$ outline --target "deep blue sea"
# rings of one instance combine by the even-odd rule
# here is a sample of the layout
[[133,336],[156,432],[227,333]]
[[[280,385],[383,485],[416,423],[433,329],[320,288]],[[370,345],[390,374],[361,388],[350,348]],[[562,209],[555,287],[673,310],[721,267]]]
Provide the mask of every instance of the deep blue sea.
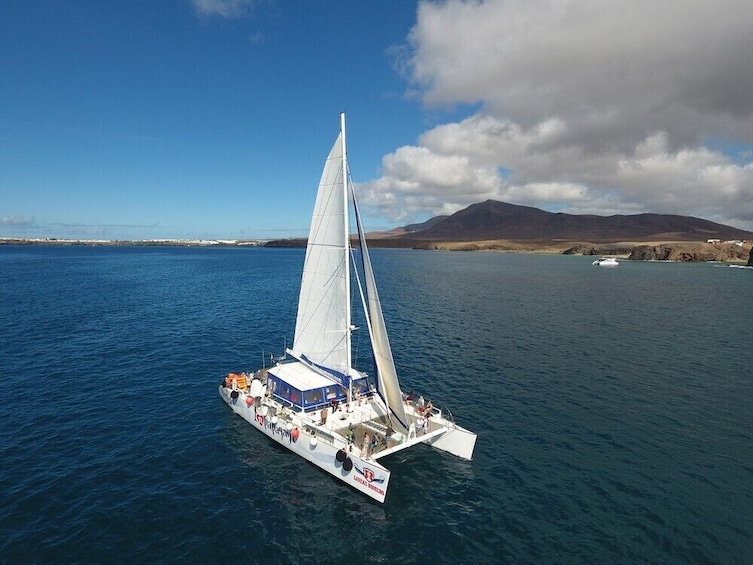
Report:
[[221,376],[231,370],[255,369],[291,342],[303,249],[276,249],[0,246],[0,562],[5,563],[413,563],[753,563],[753,350],[751,346],[753,270],[710,264],[623,262],[616,269],[593,267],[588,257],[521,254],[371,250],[403,391],[421,392],[479,435],[472,463],[422,445],[381,460],[393,473],[385,505],[377,504],[273,443],[231,412],[216,393]]

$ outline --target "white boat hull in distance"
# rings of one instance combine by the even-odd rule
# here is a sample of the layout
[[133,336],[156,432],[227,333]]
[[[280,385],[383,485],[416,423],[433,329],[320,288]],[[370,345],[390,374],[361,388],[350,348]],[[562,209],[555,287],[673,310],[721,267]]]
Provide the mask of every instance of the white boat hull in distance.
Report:
[[619,265],[618,261],[614,258],[613,257],[609,257],[607,258],[601,258],[596,260],[592,263],[593,265],[604,266],[617,266]]

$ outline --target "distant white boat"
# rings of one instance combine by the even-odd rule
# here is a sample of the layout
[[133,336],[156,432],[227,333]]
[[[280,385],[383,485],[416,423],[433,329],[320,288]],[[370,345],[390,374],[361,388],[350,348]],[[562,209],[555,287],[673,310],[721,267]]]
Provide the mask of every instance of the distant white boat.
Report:
[[[229,373],[219,387],[219,394],[232,410],[265,435],[354,488],[380,502],[385,502],[391,472],[378,461],[384,457],[422,442],[470,461],[477,435],[455,424],[449,412],[402,395],[354,192],[349,181],[345,137],[345,117],[342,113],[339,134],[325,164],[314,209],[303,270],[293,344],[284,358],[270,368],[251,373]],[[361,306],[364,310],[375,372],[373,381],[352,366],[351,335],[357,328],[351,323],[351,286],[358,287]],[[360,253],[350,249],[348,202],[353,203]]]
[[592,263],[593,265],[604,266],[618,266],[619,264],[615,257],[603,257],[596,260]]

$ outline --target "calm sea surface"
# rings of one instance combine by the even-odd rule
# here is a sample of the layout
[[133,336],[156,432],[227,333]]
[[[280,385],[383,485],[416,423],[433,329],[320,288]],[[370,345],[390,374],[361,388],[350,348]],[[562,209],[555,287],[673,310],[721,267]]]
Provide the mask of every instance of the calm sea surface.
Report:
[[376,504],[265,438],[226,408],[216,392],[220,377],[229,370],[255,369],[291,342],[303,250],[0,246],[0,563],[192,562],[197,563],[753,563],[753,363],[750,306],[753,301],[753,270],[710,265],[623,262],[615,269],[592,267],[590,258],[517,254],[372,250],[372,256],[403,389],[421,392],[479,435],[471,464],[423,445],[384,459],[393,474],[385,505]]

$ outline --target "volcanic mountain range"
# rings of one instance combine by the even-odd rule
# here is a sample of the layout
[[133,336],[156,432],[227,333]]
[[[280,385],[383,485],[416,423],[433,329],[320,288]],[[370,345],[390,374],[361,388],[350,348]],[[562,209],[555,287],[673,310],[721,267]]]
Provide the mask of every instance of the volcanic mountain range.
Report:
[[705,241],[709,239],[732,240],[753,240],[753,233],[695,217],[661,214],[615,215],[611,216],[581,215],[548,212],[537,208],[517,205],[491,200],[469,206],[449,216],[437,216],[423,223],[405,226],[388,232],[370,233],[367,237],[377,246],[401,247],[414,245],[421,242],[471,242],[501,240],[519,240],[589,242],[597,243],[639,241]]

